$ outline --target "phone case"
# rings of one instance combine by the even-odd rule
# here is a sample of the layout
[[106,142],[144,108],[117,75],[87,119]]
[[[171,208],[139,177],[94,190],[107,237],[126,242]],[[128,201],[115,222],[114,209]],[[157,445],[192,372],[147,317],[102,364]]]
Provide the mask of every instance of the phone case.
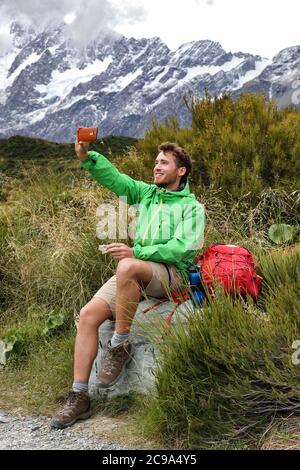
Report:
[[98,127],[88,127],[90,128],[83,127],[79,127],[77,131],[77,141],[79,142],[81,141],[86,142],[95,141],[97,138],[98,131]]

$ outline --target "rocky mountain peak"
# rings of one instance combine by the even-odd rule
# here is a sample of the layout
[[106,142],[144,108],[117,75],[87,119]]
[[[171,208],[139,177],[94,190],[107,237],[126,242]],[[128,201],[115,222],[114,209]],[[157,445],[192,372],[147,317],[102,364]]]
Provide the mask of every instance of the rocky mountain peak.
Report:
[[289,105],[292,101],[295,80],[299,79],[300,45],[288,48],[278,53],[272,60],[242,52],[234,53],[224,50],[220,43],[209,40],[201,40],[182,44],[176,51],[171,51],[159,37],[138,39],[107,33],[95,39],[82,51],[77,50],[65,33],[66,24],[48,25],[42,30],[36,31],[18,23],[11,23],[14,49],[0,59],[0,136],[8,136],[18,134],[44,138],[60,142],[73,141],[77,126],[99,125],[102,135],[121,134],[136,137],[142,136],[154,117],[162,120],[175,114],[183,126],[188,125],[190,117],[183,101],[183,94],[188,93],[202,98],[206,89],[212,95],[218,96],[226,91],[236,97],[243,90],[263,91],[278,101],[280,106]]

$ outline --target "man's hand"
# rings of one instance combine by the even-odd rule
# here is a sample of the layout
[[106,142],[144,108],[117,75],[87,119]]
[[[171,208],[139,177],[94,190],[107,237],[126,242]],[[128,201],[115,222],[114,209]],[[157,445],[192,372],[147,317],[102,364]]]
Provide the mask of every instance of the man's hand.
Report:
[[125,244],[123,243],[113,243],[106,245],[105,255],[106,254],[110,254],[116,259],[120,260],[124,258],[130,258],[134,256],[133,253],[133,249]]
[[80,160],[84,160],[87,159],[88,156],[87,151],[88,153],[89,142],[84,142],[80,141],[79,143],[76,139],[75,146],[75,152],[77,156]]

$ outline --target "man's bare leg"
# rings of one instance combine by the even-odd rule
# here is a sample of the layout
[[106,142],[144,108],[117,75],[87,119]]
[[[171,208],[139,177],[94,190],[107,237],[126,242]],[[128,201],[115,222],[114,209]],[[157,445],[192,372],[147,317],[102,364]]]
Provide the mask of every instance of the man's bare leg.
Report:
[[98,347],[98,328],[103,322],[111,317],[111,309],[105,301],[99,298],[94,298],[83,307],[80,313],[80,317],[75,344],[74,361],[74,381],[72,389],[69,393],[67,400],[63,408],[54,415],[50,423],[51,427],[56,428],[65,428],[72,425],[79,419],[86,419],[92,415],[90,398],[88,394],[88,381],[93,361],[97,353]]
[[146,262],[130,258],[124,258],[119,262],[116,274],[117,280],[116,311],[116,318],[115,331],[107,350],[107,353],[103,362],[102,367],[97,376],[102,387],[110,387],[118,381],[127,364],[132,359],[132,346],[129,341],[129,333],[134,316],[141,294],[141,287],[146,287],[152,279],[152,267]]
[[98,328],[104,321],[112,317],[111,309],[105,301],[99,298],[94,297],[80,310],[80,317],[75,344],[74,361],[74,381],[77,382],[87,383],[89,378],[92,365],[98,350]]
[[147,262],[131,258],[125,258],[119,262],[116,273],[117,279],[116,311],[116,320],[115,331],[120,334],[129,332],[131,327],[132,323],[141,295],[141,286],[145,288],[151,280],[153,275],[151,266]]

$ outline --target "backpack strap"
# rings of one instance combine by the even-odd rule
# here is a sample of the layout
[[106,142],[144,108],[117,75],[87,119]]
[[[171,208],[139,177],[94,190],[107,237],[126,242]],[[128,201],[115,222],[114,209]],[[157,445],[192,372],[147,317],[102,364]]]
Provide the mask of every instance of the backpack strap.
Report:
[[168,275],[169,283],[169,287],[171,287],[171,276],[169,268],[167,264],[166,263],[162,263],[166,268]]
[[[168,331],[170,328],[172,317],[177,307],[187,300],[190,299],[190,293],[188,288],[183,289],[179,291],[171,293],[171,297],[175,305],[168,317],[166,321],[166,327]],[[143,311],[144,314],[158,306],[170,300],[168,297],[165,297],[144,310]]]

